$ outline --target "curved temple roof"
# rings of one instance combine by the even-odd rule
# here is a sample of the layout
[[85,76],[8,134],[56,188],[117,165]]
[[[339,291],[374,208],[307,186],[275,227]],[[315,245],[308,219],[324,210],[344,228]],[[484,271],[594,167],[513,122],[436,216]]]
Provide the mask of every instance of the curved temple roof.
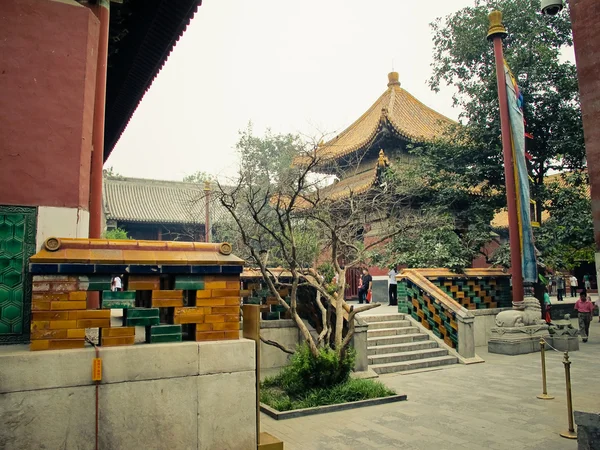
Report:
[[410,142],[426,142],[431,141],[443,134],[449,126],[455,122],[423,104],[400,86],[398,72],[390,72],[388,76],[388,88],[370,108],[357,120],[332,140],[320,145],[317,149],[317,155],[319,159],[324,160],[336,159],[365,148],[372,144],[381,128],[386,125],[400,137]]

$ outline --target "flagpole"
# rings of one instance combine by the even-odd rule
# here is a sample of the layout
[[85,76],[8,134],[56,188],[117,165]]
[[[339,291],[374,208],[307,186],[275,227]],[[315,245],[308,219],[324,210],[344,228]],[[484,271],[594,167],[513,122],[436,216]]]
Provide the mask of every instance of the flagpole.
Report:
[[509,115],[503,52],[503,38],[507,36],[506,30],[502,24],[502,12],[494,11],[489,14],[490,25],[486,39],[493,41],[497,80],[501,125],[501,133],[503,153],[509,228],[509,240],[511,260],[512,284],[512,302],[522,302],[524,298],[523,277],[521,258],[521,249],[517,211],[515,176]]

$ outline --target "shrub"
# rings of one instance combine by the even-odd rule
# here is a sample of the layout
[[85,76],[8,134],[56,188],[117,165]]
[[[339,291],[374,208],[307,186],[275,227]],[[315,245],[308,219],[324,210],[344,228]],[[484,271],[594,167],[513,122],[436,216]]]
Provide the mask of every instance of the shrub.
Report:
[[290,395],[294,395],[317,388],[329,388],[338,385],[347,381],[354,365],[355,357],[355,351],[351,347],[347,350],[344,356],[340,358],[335,351],[327,347],[319,350],[319,356],[315,358],[312,354],[307,344],[303,344],[297,347],[296,353],[292,356],[288,365],[276,377],[266,379],[263,384],[266,387],[277,386]]
[[351,379],[343,383],[327,388],[318,388],[300,393],[295,397],[289,395],[281,389],[272,385],[268,387],[263,383],[260,393],[260,401],[274,408],[279,411],[283,411],[342,403],[390,396],[395,395],[395,391],[391,390],[381,383],[376,381],[364,379]]

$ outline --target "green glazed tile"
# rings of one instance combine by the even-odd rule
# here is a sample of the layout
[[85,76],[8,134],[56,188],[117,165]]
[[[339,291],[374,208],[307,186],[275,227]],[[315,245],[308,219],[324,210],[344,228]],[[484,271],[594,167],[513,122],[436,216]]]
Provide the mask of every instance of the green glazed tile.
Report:
[[167,334],[173,334],[182,333],[182,325],[155,325],[157,326],[146,327],[146,336],[149,332],[153,336]]
[[103,298],[102,303],[102,309],[124,309],[135,308],[135,300],[104,300]]
[[103,300],[135,300],[136,296],[136,291],[116,291],[105,290],[102,294]]
[[149,343],[161,343],[178,342],[182,342],[182,334],[180,333],[178,334],[167,334],[146,336],[146,342]]
[[127,319],[133,319],[144,318],[159,317],[159,308],[130,308],[127,312]]

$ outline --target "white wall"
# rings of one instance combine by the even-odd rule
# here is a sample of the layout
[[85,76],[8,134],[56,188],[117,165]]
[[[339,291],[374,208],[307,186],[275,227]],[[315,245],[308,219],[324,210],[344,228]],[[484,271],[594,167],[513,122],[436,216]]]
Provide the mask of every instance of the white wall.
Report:
[[496,327],[495,318],[498,313],[502,311],[511,309],[513,308],[495,308],[491,309],[469,310],[475,316],[474,327],[474,333],[475,345],[476,347],[483,346],[487,346],[491,335],[491,328]]
[[41,206],[38,209],[36,245],[36,250],[40,250],[44,242],[48,237],[79,238],[87,238],[89,235],[89,212],[79,208],[49,207]]

